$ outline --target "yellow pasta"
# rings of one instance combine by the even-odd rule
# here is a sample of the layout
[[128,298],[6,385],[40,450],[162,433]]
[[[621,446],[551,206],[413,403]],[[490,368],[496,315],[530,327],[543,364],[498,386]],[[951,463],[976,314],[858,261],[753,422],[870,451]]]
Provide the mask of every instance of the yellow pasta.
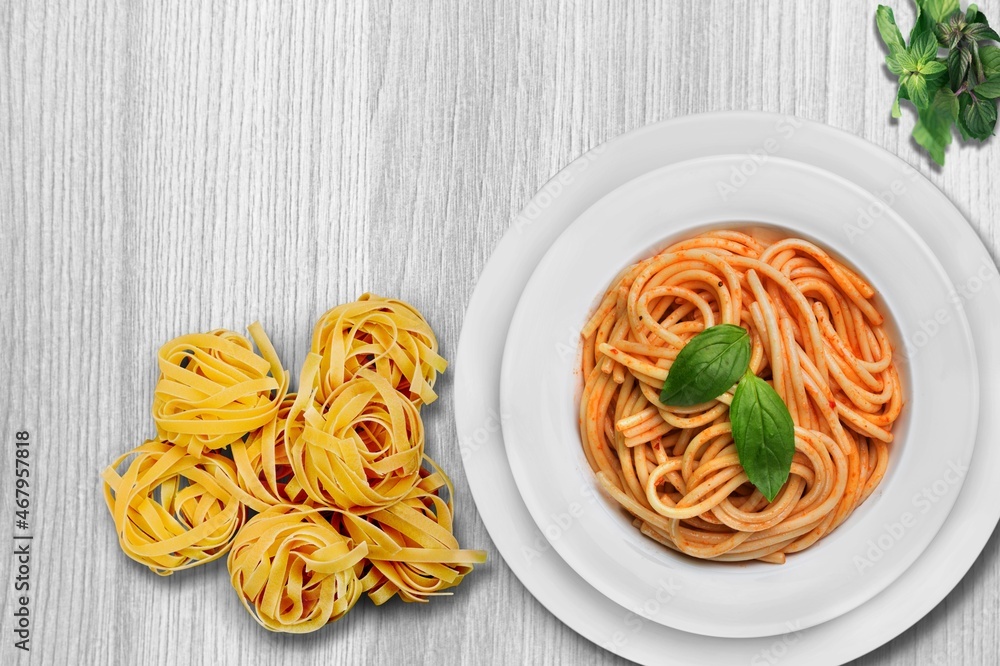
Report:
[[360,579],[368,546],[344,536],[316,510],[288,505],[275,505],[251,519],[239,533],[227,562],[232,584],[239,594],[244,605],[259,624],[272,631],[303,633],[314,631],[346,614],[362,596],[364,590]]
[[333,391],[356,374],[360,368],[368,368],[380,375],[417,406],[433,402],[437,397],[433,390],[437,374],[445,371],[448,363],[437,353],[438,345],[432,329],[420,313],[407,303],[366,293],[355,302],[335,307],[323,315],[316,324],[312,339],[311,352],[321,355],[319,392],[316,399],[324,403]]
[[153,415],[160,438],[187,447],[195,456],[206,449],[220,449],[244,437],[247,433],[263,426],[274,419],[288,387],[289,376],[282,367],[274,349],[259,323],[254,323],[248,329],[263,358],[253,352],[250,341],[235,332],[219,329],[209,333],[185,335],[169,341],[159,350],[159,366],[161,374],[154,393]]
[[[168,342],[159,351],[160,372],[152,412],[159,437],[120,458],[103,473],[106,500],[124,552],[162,576],[228,555],[231,582],[251,616],[268,630],[297,633],[311,632],[344,616],[365,593],[379,606],[395,596],[407,602],[424,602],[458,584],[487,553],[460,549],[453,533],[453,489],[447,476],[424,453],[424,430],[419,407],[436,399],[432,385],[448,364],[438,353],[435,335],[420,313],[404,302],[365,294],[357,302],[332,308],[317,324],[296,392],[289,392],[289,377],[258,322],[247,328],[259,354],[248,339],[227,329],[182,336]],[[136,456],[122,475],[115,470],[131,455]],[[246,521],[247,508],[260,513]]]
[[[381,605],[397,594],[405,602],[426,602],[430,596],[442,594],[444,590],[458,585],[475,565],[486,561],[486,552],[476,550],[461,550],[452,532],[453,488],[449,479],[430,458],[426,458],[434,473],[423,475],[420,482],[399,502],[363,517],[348,513],[343,516],[348,533],[358,542],[368,543],[368,557],[372,566],[361,581],[375,605]],[[438,493],[443,486],[447,488],[448,500],[442,499]]]
[[252,433],[245,440],[239,440],[230,446],[238,473],[237,477],[241,498],[247,506],[261,512],[269,506],[285,503],[303,505],[313,504],[295,473],[288,456],[287,437],[296,439],[304,426],[304,419],[298,418],[292,423],[288,423],[288,415],[297,397],[297,393],[288,393],[281,404],[276,418]]
[[[120,457],[102,473],[105,500],[114,521],[121,548],[131,558],[145,565],[158,574],[165,575],[217,559],[227,552],[245,517],[245,508],[228,489],[235,484],[236,469],[231,460],[216,454],[193,455],[183,448],[164,441],[148,440],[138,448]],[[131,455],[135,456],[122,476],[115,470]]]
[[[411,490],[418,480],[424,445],[423,425],[416,407],[391,386],[381,375],[360,367],[356,375],[336,388],[321,406],[301,390],[290,410],[287,423],[295,423],[301,413],[305,424],[300,436],[285,434],[291,465],[306,494],[316,503],[359,513],[365,513],[397,502]],[[311,386],[320,360],[318,356],[310,354],[304,367],[301,387]]]

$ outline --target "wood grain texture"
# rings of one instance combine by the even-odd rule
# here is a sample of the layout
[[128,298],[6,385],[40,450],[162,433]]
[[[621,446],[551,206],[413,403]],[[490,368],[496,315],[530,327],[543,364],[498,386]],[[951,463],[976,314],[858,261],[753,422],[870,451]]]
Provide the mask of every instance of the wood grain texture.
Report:
[[[622,663],[566,628],[535,601],[504,565],[479,521],[462,471],[448,374],[440,384],[441,401],[425,410],[429,452],[454,476],[458,499],[457,532],[463,544],[490,549],[491,561],[468,578],[456,595],[421,605],[361,603],[346,619],[309,637],[272,636],[252,622],[228,584],[222,562],[161,579],[122,556],[100,496],[98,473],[111,459],[153,433],[150,413],[157,346],[174,335],[222,326],[239,329],[259,318],[293,373],[305,358],[312,322],[326,309],[368,290],[407,299],[423,311],[439,334],[444,354],[452,358],[476,278],[517,211],[553,173],[589,148],[628,130],[663,119],[712,110],[753,109],[793,114],[840,127],[898,154],[934,181],[963,211],[996,258],[1000,245],[1000,200],[989,177],[1000,171],[999,143],[949,150],[947,169],[933,169],[908,137],[915,119],[889,120],[893,85],[883,68],[873,20],[874,1],[767,1],[435,3],[128,2],[0,0],[0,310],[2,439],[29,428],[35,441],[34,663],[284,663],[381,664]],[[869,666],[995,663],[1000,647],[998,540],[993,537],[970,573],[939,607],[903,636],[857,662]],[[0,603],[4,639],[0,661],[29,659],[9,648],[10,593]],[[13,511],[9,454],[3,454],[0,516]],[[2,557],[0,581],[10,581],[11,557]],[[901,1],[896,17],[908,24],[913,14]],[[7,544],[11,529],[5,517],[0,533]]]

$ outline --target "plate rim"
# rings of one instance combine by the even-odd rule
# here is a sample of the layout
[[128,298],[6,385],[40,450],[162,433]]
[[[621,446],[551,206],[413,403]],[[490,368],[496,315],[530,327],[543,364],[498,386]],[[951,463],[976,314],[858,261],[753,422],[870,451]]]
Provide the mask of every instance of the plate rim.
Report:
[[[622,184],[597,200],[565,227],[550,245],[532,271],[517,302],[504,342],[500,376],[500,410],[516,417],[502,422],[502,436],[509,466],[521,497],[539,530],[545,535],[552,547],[573,570],[591,585],[624,608],[641,603],[644,597],[631,585],[627,591],[606,580],[585,575],[585,569],[595,572],[581,548],[578,530],[567,530],[554,538],[547,528],[546,513],[555,510],[549,505],[542,507],[541,491],[529,483],[530,461],[522,455],[527,448],[516,427],[525,412],[511,407],[513,364],[518,363],[513,352],[511,336],[515,330],[530,326],[524,297],[530,290],[537,290],[540,272],[581,219],[591,219],[595,214],[638,190],[659,187],[665,178],[676,176],[678,171],[723,167],[727,170],[742,158],[738,155],[713,155],[673,163],[647,172]],[[804,629],[825,622],[858,607],[887,587],[905,572],[927,548],[950,513],[964,480],[964,475],[945,496],[931,523],[922,522],[913,546],[903,552],[895,546],[886,552],[896,563],[891,567],[880,566],[881,576],[873,583],[866,578],[864,587],[857,587],[858,592],[834,602],[826,599],[807,616],[796,619]],[[660,606],[665,613],[648,619],[676,629],[721,638],[742,638],[780,635],[792,618],[758,618],[750,624],[726,624],[718,629],[706,623],[704,611],[696,618],[689,618],[690,606],[674,611],[675,604]],[[980,398],[978,369],[973,338],[962,305],[957,303],[954,310],[958,326],[954,331],[961,341],[973,376],[968,391],[970,407],[962,464],[970,462],[974,454],[977,436]],[[801,177],[826,179],[826,187],[853,191],[869,205],[876,199],[871,193],[842,177],[820,168],[793,160],[774,158],[769,163],[778,169],[778,178],[787,178],[792,171]],[[954,292],[954,284],[932,250],[915,231],[897,214],[891,211],[885,216],[901,234],[907,235],[929,261],[945,292]],[[900,507],[911,494],[924,488],[922,483],[913,488],[898,488],[892,510],[883,505],[879,520],[892,520],[902,513]],[[869,533],[864,537],[878,538],[883,531],[868,518]],[[630,542],[617,553],[626,557],[638,544]],[[847,549],[847,542],[841,533],[837,541],[841,549]],[[735,571],[732,566],[717,573],[728,577]],[[680,584],[677,596],[682,597],[687,586]],[[823,246],[842,255],[842,249]],[[810,560],[806,567],[815,567],[815,557]],[[522,443],[512,449],[511,439]],[[780,573],[778,567],[763,574]],[[865,515],[879,509],[869,506]],[[565,480],[560,485],[565,489],[571,481]],[[595,483],[594,492],[600,494]]]
[[[495,445],[501,416],[498,402],[483,398],[490,395],[489,384],[477,391],[474,370],[489,370],[493,363],[477,357],[485,340],[492,343],[491,329],[506,328],[509,322],[494,322],[495,302],[502,299],[486,283],[510,282],[508,270],[517,270],[518,237],[530,233],[536,219],[523,217],[526,208],[538,202],[539,194],[561,188],[563,178],[585,170],[610,150],[621,152],[626,145],[643,143],[644,135],[660,132],[676,134],[694,123],[722,128],[737,123],[756,139],[772,135],[780,122],[790,123],[796,128],[805,127],[824,147],[847,145],[853,153],[868,157],[880,169],[892,167],[898,175],[908,171],[923,190],[926,205],[935,205],[957,223],[963,236],[987,272],[986,281],[1000,277],[990,254],[958,208],[934,184],[895,154],[845,130],[790,115],[758,111],[720,111],[671,118],[630,130],[588,150],[553,175],[527,203],[498,242],[483,269],[466,307],[455,362],[454,397],[459,447],[473,497],[490,538],[520,583],[550,612],[582,637],[620,656],[644,663],[667,658],[659,644],[650,645],[646,623],[636,615],[623,614],[613,626],[598,628],[577,610],[573,603],[614,604],[595,591],[596,598],[575,590],[565,597],[539,587],[540,576],[518,558],[518,549],[535,546],[534,534],[520,534],[512,516],[517,512],[490,505],[493,498],[481,494],[485,489],[472,483],[472,477],[490,478],[495,470],[474,464],[476,453]],[[850,642],[820,635],[825,627],[870,610],[882,599],[890,597],[899,581],[861,607],[828,623],[803,631],[791,626],[782,645],[786,652],[812,645],[822,649],[813,655],[815,663],[839,663],[861,656],[898,636],[926,615],[959,583],[981,553],[1000,516],[1000,505],[976,504],[966,508],[981,528],[961,535],[963,548],[944,552],[943,572],[920,590],[920,598],[895,606],[891,618],[880,617],[879,632],[855,636]],[[668,656],[676,663],[705,663],[704,642],[724,648],[727,644],[740,646],[739,654],[748,657],[756,646],[765,651],[778,643],[756,639],[716,639],[699,637],[699,661],[684,658],[674,651]],[[886,183],[861,171],[848,174],[843,170],[832,170],[870,191]],[[835,161],[820,152],[803,149],[803,162],[825,167]],[[731,140],[724,152],[741,151],[748,146],[743,134]],[[970,313],[970,323],[978,344],[979,312]],[[561,576],[566,565],[557,557],[550,568]],[[991,378],[987,372],[980,394],[985,403]],[[1000,303],[1000,291],[993,283],[988,291],[995,303]],[[992,470],[1000,470],[1000,453],[989,461]],[[671,637],[695,636],[663,627]],[[979,436],[983,437],[983,420],[990,410],[981,409]],[[471,315],[483,315],[483,322],[470,325]],[[994,431],[1000,430],[1000,414],[990,425]],[[724,151],[706,151],[702,145],[696,154],[709,155]],[[566,583],[584,582],[571,572]],[[982,325],[1000,323],[1000,313]],[[968,491],[968,483],[958,499],[959,505]],[[918,568],[927,556],[926,552],[913,566]],[[764,126],[772,128],[770,134],[762,131]],[[927,243],[929,236],[918,231]]]

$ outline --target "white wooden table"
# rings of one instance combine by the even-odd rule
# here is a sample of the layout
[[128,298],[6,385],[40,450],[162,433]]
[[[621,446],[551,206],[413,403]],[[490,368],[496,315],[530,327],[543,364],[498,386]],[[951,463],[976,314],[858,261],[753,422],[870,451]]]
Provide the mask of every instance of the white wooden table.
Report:
[[[467,579],[455,595],[424,606],[394,602],[377,609],[364,599],[346,619],[306,638],[268,634],[251,621],[230,588],[222,561],[162,580],[121,554],[99,491],[101,467],[154,432],[149,415],[158,345],[174,335],[222,326],[239,329],[260,318],[293,373],[304,359],[312,323],[323,310],[369,290],[410,300],[428,316],[448,357],[455,353],[466,306],[480,271],[515,214],[549,176],[590,147],[649,122],[707,110],[756,109],[792,114],[841,127],[898,154],[934,181],[959,206],[995,255],[1000,249],[1000,199],[991,182],[1000,171],[1000,142],[950,150],[946,169],[934,169],[909,138],[913,117],[889,120],[893,84],[881,64],[871,2],[725,1],[622,3],[386,3],[0,1],[0,309],[2,434],[0,514],[13,514],[13,432],[30,430],[34,456],[33,663],[328,663],[343,664],[616,663],[621,661],[571,632],[537,603],[503,564],[477,515],[461,466],[448,374],[439,385],[442,400],[425,410],[429,452],[454,476],[458,501],[457,532],[463,544],[490,550],[490,561]],[[1000,646],[998,542],[995,537],[958,588],[918,625],[859,664],[995,664]],[[11,647],[12,557],[0,557],[2,663],[29,660]],[[912,20],[908,2],[894,0],[901,24]],[[984,0],[985,14],[1000,17],[1000,3]],[[1,519],[5,553],[12,527]]]

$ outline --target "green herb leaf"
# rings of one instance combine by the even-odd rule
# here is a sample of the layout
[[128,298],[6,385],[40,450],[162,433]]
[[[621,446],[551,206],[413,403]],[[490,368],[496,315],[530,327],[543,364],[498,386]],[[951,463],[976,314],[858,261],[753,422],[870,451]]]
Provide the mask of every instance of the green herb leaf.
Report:
[[[881,38],[887,49],[886,65],[900,79],[891,110],[892,118],[901,117],[900,101],[908,100],[917,108],[918,120],[913,129],[914,140],[925,149],[938,164],[944,164],[945,153],[953,138],[952,126],[957,126],[963,138],[984,140],[993,134],[997,121],[997,102],[1000,98],[1000,47],[989,42],[1000,42],[1000,34],[993,30],[977,5],[972,4],[963,13],[957,0],[913,0],[916,7],[916,22],[909,36],[909,41],[900,48],[899,29],[891,8],[880,5],[876,12],[876,21]],[[938,57],[941,46],[948,49],[947,57]]]
[[877,26],[883,41],[892,53],[899,51],[905,51],[906,47],[901,33],[897,27],[892,9],[883,5],[879,5],[876,14],[876,18]]
[[692,406],[712,400],[725,392],[738,382],[748,368],[751,350],[749,333],[740,326],[721,324],[706,329],[691,339],[680,351],[669,371],[659,399],[663,404],[673,406]]
[[919,120],[915,125],[912,134],[914,140],[928,152],[936,163],[943,166],[945,161],[945,154],[946,144],[940,141],[932,134],[927,129]]
[[976,86],[973,90],[976,96],[980,98],[993,99],[1000,97],[1000,76],[993,76]]
[[969,135],[974,138],[984,141],[992,135],[997,121],[997,114],[996,101],[989,99],[981,99],[972,97],[962,111],[962,118]]
[[916,16],[915,24],[911,30],[909,37],[911,43],[920,35],[924,33],[933,31],[936,23],[922,8],[922,0],[914,0]]
[[986,78],[992,77],[1000,74],[1000,47],[994,46],[983,46],[978,49],[983,71]]
[[966,26],[963,32],[964,36],[970,41],[991,40],[995,41],[999,39],[996,32],[985,23],[974,23]]
[[921,120],[941,141],[950,142],[951,128],[957,118],[959,111],[958,100],[952,91],[946,88],[941,88],[936,92],[932,102],[920,116]]
[[892,106],[891,113],[892,117],[897,119],[901,117],[900,99],[904,98],[905,92],[905,86],[901,85],[897,90],[897,94],[895,98]]
[[769,501],[773,501],[788,478],[795,449],[794,425],[787,407],[772,387],[766,382],[748,371],[739,382],[730,409],[730,418],[733,436],[740,462],[750,481]]
[[917,106],[918,110],[927,106],[930,104],[930,100],[927,87],[927,81],[925,77],[918,73],[913,73],[907,78],[906,83],[907,92],[910,100]]
[[972,55],[970,49],[963,47],[950,49],[947,60],[947,66],[949,74],[949,83],[953,90],[958,89],[966,79],[972,60]]
[[963,140],[968,141],[972,136],[965,124],[964,117],[966,108],[972,99],[970,93],[966,92],[959,96],[960,111],[956,123],[962,136]]
[[[920,62],[918,58],[913,55],[910,51],[900,51],[887,57],[887,64],[892,59],[899,71],[899,74],[911,73],[916,71]],[[890,69],[894,66],[890,63]]]
[[902,76],[907,73],[903,64],[899,62],[899,56],[906,56],[905,52],[900,52],[886,56],[885,61],[888,68],[892,73],[898,76]]
[[983,81],[987,78],[981,58],[977,42],[973,41],[969,42],[972,55],[972,64],[970,69],[971,73],[969,78],[973,84]]
[[924,0],[920,2],[917,3],[922,5],[922,9],[934,22],[939,23],[945,22],[951,15],[959,10],[959,4],[958,0]]
[[920,65],[919,70],[925,77],[929,77],[945,73],[947,69],[946,65],[939,61],[934,60],[927,62]]
[[912,41],[907,51],[916,62],[914,66],[906,68],[911,71],[917,71],[920,64],[928,62],[936,58],[939,46],[937,39],[932,33],[928,32],[920,35]]
[[934,160],[939,164],[943,165],[945,160],[945,150],[952,141],[952,125],[956,122],[959,112],[959,103],[954,94],[948,88],[942,88],[936,92],[932,102],[928,106],[918,109],[919,119],[913,130],[914,139],[929,152]]

